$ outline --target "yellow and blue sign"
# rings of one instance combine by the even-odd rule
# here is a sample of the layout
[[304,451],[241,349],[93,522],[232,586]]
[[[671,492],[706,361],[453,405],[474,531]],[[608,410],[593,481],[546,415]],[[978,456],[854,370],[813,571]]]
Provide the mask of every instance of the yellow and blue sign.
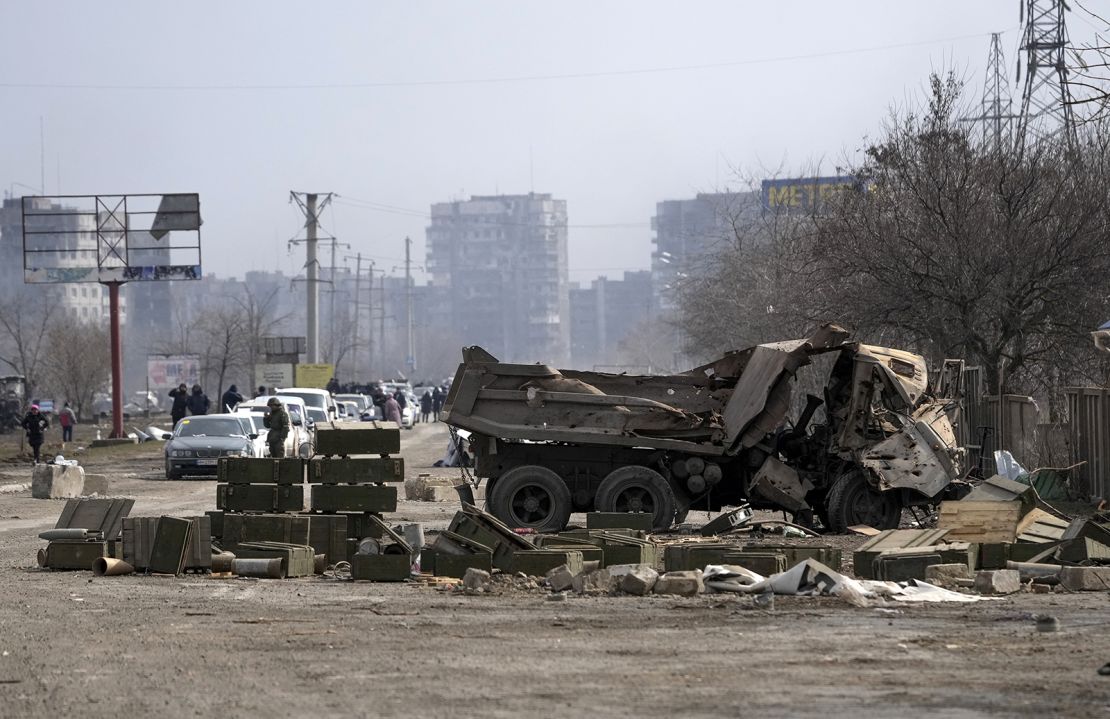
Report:
[[857,179],[851,176],[833,176],[829,177],[797,178],[768,180],[762,181],[762,205],[765,210],[809,212],[819,211],[834,197],[839,193],[849,190],[857,189],[860,185]]

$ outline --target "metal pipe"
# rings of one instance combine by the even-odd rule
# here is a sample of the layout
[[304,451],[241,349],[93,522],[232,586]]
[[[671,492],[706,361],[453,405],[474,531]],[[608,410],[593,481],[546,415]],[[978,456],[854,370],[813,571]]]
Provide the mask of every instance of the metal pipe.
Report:
[[281,557],[273,558],[245,559],[237,558],[232,561],[232,570],[234,574],[247,577],[272,578],[279,579],[284,578],[285,574],[283,570]]
[[232,552],[223,552],[221,553],[213,554],[211,560],[211,571],[214,573],[229,573],[233,571],[233,563],[236,557]]
[[320,575],[324,573],[327,567],[327,554],[316,554],[314,557],[314,574]]
[[1007,561],[1007,569],[1018,570],[1021,579],[1034,579],[1043,584],[1054,584],[1059,582],[1060,565],[1042,563]]
[[45,568],[46,564],[47,557],[47,553],[45,548],[40,548],[37,553],[37,557],[36,558],[38,566]]
[[113,576],[130,574],[135,571],[133,566],[123,560],[105,557],[101,557],[94,560],[92,567],[93,575],[100,576]]

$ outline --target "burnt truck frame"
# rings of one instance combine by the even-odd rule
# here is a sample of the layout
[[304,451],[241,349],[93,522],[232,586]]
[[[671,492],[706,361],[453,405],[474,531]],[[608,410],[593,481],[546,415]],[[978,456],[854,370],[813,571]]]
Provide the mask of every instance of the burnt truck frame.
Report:
[[[958,408],[959,361],[948,361],[933,393],[952,395],[946,399],[930,396],[925,360],[913,353],[850,341],[846,330],[827,324],[809,338],[764,344],[730,353],[710,363],[679,374],[640,376],[554,369],[544,364],[503,364],[480,347],[466,347],[441,415],[449,425],[469,431],[476,476],[486,479],[487,509],[510,526],[557,532],[565,527],[572,511],[650,512],[657,530],[684,520],[690,510],[714,510],[742,504],[791,512],[798,523],[811,524],[816,516],[825,528],[838,533],[860,523],[881,529],[897,527],[903,508],[932,504],[954,493],[964,453],[957,445],[953,424]],[[817,356],[835,353],[821,396],[810,395],[793,423],[787,421],[796,374]],[[824,422],[812,421],[823,406]]]

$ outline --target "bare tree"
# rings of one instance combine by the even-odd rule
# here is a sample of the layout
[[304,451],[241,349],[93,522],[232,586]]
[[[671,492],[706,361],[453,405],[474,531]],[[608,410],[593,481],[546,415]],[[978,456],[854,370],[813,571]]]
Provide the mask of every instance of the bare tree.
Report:
[[48,338],[48,331],[55,317],[60,314],[57,305],[49,295],[52,289],[39,286],[21,286],[6,295],[0,303],[0,362],[25,378],[27,397],[32,398],[41,386],[43,378],[43,360],[51,350]]
[[243,331],[243,352],[245,356],[245,368],[249,374],[252,387],[255,380],[262,338],[272,334],[274,330],[289,318],[289,313],[279,315],[277,311],[278,305],[279,288],[275,286],[266,291],[257,294],[248,284],[244,283],[242,295],[235,298],[235,302],[241,311]]
[[111,359],[109,334],[106,328],[98,324],[80,322],[73,318],[62,316],[51,325],[47,334],[50,350],[45,356],[43,363],[47,380],[55,391],[61,393],[71,405],[78,417],[84,417],[86,410],[91,413],[95,394],[103,390],[110,378]]
[[193,345],[201,356],[203,375],[210,390],[214,381],[216,389],[215,393],[207,392],[213,405],[218,407],[224,388],[225,381],[234,371],[242,371],[247,361],[247,332],[242,312],[236,307],[223,306],[208,309],[199,314],[194,323],[190,335]]

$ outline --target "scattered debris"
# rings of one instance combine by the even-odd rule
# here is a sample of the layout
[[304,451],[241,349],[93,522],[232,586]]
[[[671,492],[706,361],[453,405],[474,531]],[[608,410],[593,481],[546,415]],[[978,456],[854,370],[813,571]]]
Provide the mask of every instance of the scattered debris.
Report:
[[1018,592],[1021,588],[1020,574],[1017,570],[1007,569],[981,570],[975,576],[974,588],[980,593],[986,595],[1006,595]]

